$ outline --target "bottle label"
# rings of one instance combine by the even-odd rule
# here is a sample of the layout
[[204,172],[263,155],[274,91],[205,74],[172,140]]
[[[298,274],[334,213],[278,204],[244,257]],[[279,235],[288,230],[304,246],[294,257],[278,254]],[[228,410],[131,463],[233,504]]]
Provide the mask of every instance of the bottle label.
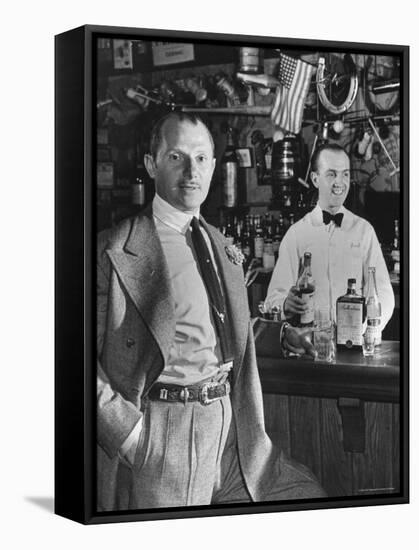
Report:
[[375,346],[379,346],[382,342],[382,340],[381,319],[377,317],[378,318],[368,318],[367,325],[367,331],[372,334],[374,335],[374,340]]
[[346,347],[358,346],[362,346],[363,318],[363,304],[359,303],[337,302],[337,344],[348,346]]
[[303,314],[301,314],[300,319],[300,323],[306,325],[312,323],[314,320],[314,293],[301,293],[301,298],[305,304],[309,306],[309,307],[308,311]]
[[263,237],[255,237],[254,242],[254,254],[255,258],[260,258],[260,260],[263,256],[264,245],[264,241]]
[[272,250],[272,253],[266,252],[263,253],[263,268],[268,269],[274,268],[275,262],[275,258]]

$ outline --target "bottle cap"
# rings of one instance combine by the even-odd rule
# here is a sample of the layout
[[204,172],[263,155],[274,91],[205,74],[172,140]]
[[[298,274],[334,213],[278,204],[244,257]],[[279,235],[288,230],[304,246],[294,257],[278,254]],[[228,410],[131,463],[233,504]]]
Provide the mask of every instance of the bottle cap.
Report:
[[348,281],[348,286],[356,285],[356,279],[354,278],[349,278]]

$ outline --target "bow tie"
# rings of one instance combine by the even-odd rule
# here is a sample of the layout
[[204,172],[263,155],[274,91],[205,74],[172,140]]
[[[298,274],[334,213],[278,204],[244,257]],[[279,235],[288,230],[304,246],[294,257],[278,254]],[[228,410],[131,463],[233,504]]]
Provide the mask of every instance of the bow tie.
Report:
[[336,225],[336,226],[340,227],[342,222],[343,217],[343,213],[338,213],[335,215],[333,215],[328,212],[323,210],[322,212],[323,216],[323,222],[326,226],[327,225],[333,220]]

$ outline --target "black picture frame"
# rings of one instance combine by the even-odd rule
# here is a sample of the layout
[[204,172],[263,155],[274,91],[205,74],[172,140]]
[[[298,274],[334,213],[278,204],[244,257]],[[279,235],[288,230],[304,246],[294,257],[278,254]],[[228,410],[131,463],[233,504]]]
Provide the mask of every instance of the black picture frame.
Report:
[[[409,260],[408,206],[409,202],[409,48],[405,46],[219,34],[178,31],[96,26],[88,25],[57,35],[55,41],[55,104],[56,166],[55,170],[56,300],[55,304],[56,326],[55,377],[55,513],[84,524],[90,524],[298,510],[408,503],[409,499]],[[96,38],[119,38],[130,40],[164,40],[201,44],[205,43],[249,45],[271,48],[277,46],[302,52],[318,49],[325,51],[377,52],[400,57],[400,119],[403,126],[400,136],[401,149],[400,167],[403,184],[400,194],[401,244],[401,262],[400,301],[402,308],[400,319],[400,464],[399,491],[395,493],[339,497],[309,501],[289,501],[282,503],[261,502],[243,505],[190,507],[145,511],[97,512],[95,505],[96,362],[95,339],[95,281],[96,189],[95,183],[96,95]],[[231,62],[231,52],[225,47],[225,62]],[[133,64],[137,60],[133,52]]]

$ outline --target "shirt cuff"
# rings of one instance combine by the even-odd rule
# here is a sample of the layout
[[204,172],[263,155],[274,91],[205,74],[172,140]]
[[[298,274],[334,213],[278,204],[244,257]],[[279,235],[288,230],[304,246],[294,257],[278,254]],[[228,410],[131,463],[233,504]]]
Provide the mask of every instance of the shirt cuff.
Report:
[[285,333],[286,329],[291,325],[287,322],[283,322],[280,329],[280,337],[279,337],[281,349],[284,350],[288,349],[284,347],[284,343]]
[[128,451],[134,443],[136,441],[138,441],[139,436],[142,429],[143,419],[143,415],[136,424],[133,429],[120,447],[119,452],[120,457],[123,458]]

